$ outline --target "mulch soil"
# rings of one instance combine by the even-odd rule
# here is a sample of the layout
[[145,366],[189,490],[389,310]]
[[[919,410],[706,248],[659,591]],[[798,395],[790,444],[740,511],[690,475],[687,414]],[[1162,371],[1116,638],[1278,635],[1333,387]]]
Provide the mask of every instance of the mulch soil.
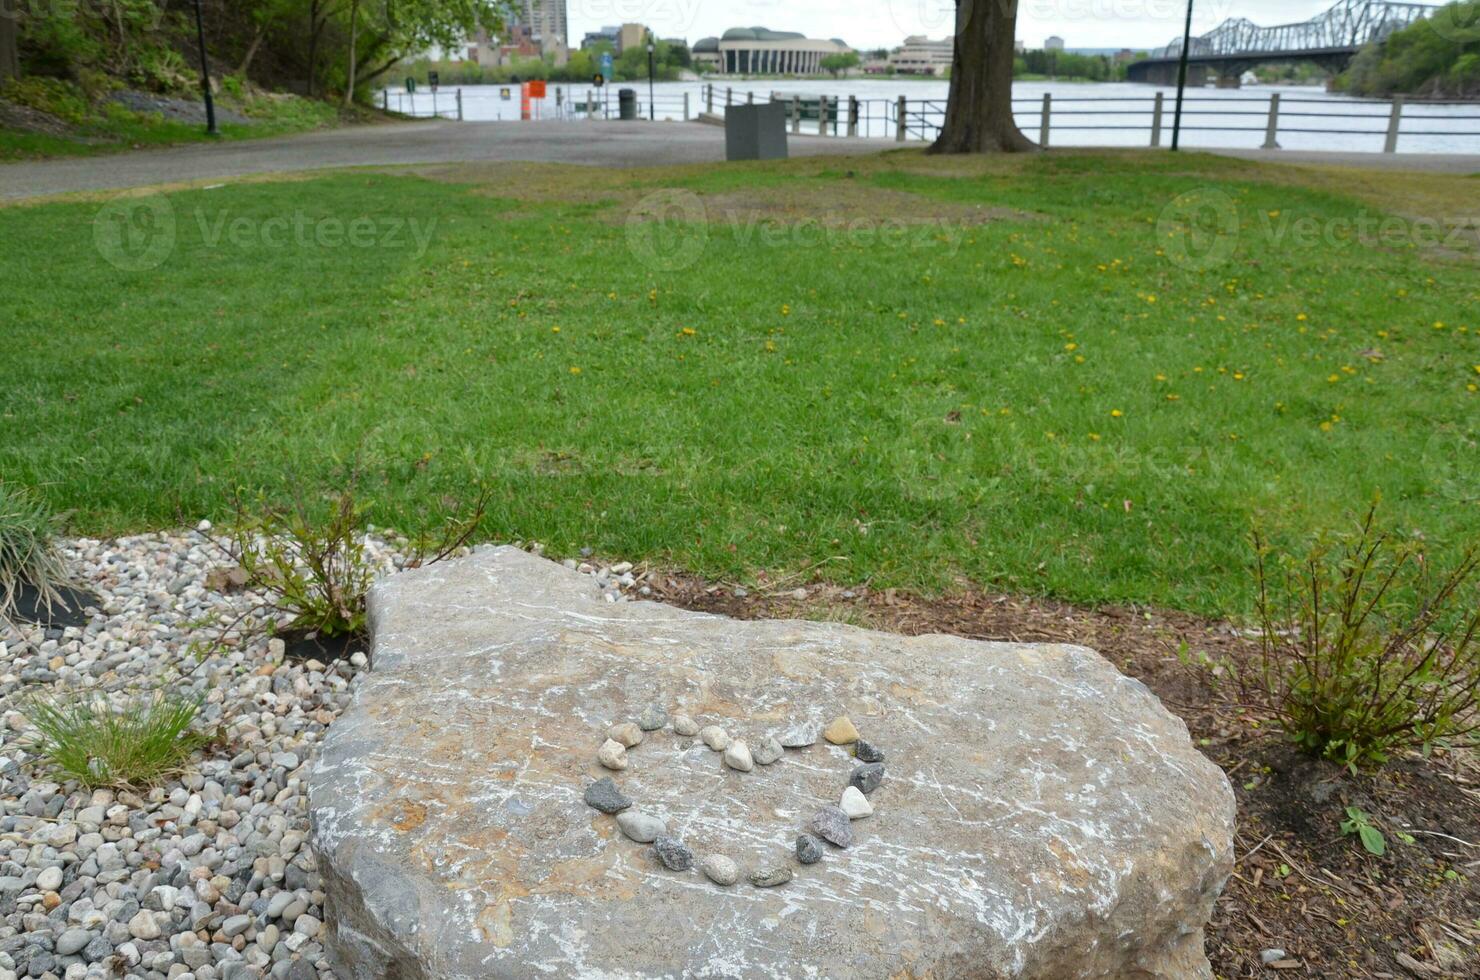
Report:
[[[1091,647],[1151,688],[1185,722],[1198,747],[1227,772],[1238,801],[1237,863],[1208,928],[1207,951],[1217,977],[1480,977],[1480,758],[1470,751],[1398,759],[1380,772],[1354,775],[1341,767],[1294,752],[1265,712],[1238,705],[1187,660],[1206,654],[1214,660],[1257,656],[1258,642],[1228,624],[1179,613],[1139,608],[1083,608],[1052,601],[974,592],[929,598],[888,590],[765,582],[741,590],[677,572],[656,571],[643,580],[661,602],[742,619],[795,618],[837,621],[910,635],[938,633],[995,641],[1071,643]],[[1360,807],[1386,836],[1387,853],[1374,858],[1340,828],[1348,806]]]

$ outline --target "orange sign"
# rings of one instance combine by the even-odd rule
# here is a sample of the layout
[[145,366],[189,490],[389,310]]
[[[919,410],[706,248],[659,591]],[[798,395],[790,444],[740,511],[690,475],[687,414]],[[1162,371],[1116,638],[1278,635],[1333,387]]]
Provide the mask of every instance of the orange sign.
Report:
[[547,88],[545,80],[533,80],[528,83],[530,97],[534,99],[545,99],[547,96]]

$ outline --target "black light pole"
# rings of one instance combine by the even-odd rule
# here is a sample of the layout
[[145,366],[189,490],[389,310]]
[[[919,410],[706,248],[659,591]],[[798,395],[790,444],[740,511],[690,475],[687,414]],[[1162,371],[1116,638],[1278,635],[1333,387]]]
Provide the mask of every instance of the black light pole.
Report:
[[1180,128],[1187,74],[1194,0],[1188,0],[1183,42],[1179,60],[1178,83],[1171,148],[1171,151],[1176,152],[1179,146]]
[[650,104],[650,121],[655,121],[654,90],[654,69],[655,44],[650,40],[647,47],[649,74]]
[[219,135],[216,120],[214,104],[209,78],[209,68],[203,26],[203,21],[200,0],[194,0],[194,7],[197,24],[198,45],[201,64],[203,94],[207,118],[207,134],[213,136]]

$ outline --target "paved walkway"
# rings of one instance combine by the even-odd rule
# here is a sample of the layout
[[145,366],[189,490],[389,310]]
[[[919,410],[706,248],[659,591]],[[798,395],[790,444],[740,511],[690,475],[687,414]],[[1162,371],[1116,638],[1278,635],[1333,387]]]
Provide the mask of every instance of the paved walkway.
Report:
[[[401,123],[353,127],[280,138],[180,147],[86,158],[0,164],[0,200],[230,178],[245,175],[359,166],[512,161],[575,163],[614,167],[712,162],[724,160],[724,132],[718,127],[675,122],[567,122]],[[1228,155],[1279,163],[1386,168],[1468,174],[1480,172],[1480,156],[1229,150]],[[791,138],[792,155],[866,154],[899,147],[891,140],[796,136]]]
[[[561,162],[613,167],[629,167],[721,161],[726,157],[723,128],[690,123],[577,121],[573,122],[447,122],[401,123],[350,127],[286,137],[123,153],[98,157],[0,164],[0,200],[234,177],[244,175],[346,167],[438,163],[499,162]],[[802,136],[791,138],[792,155],[863,154],[896,147],[894,141]]]

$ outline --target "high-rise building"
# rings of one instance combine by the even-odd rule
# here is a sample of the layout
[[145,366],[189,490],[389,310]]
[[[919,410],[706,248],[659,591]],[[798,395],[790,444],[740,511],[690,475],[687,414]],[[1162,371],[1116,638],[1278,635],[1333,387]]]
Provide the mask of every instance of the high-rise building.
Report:
[[553,45],[557,43],[561,48],[568,44],[567,0],[522,0],[519,6],[518,21],[529,26],[534,39],[544,45]]

